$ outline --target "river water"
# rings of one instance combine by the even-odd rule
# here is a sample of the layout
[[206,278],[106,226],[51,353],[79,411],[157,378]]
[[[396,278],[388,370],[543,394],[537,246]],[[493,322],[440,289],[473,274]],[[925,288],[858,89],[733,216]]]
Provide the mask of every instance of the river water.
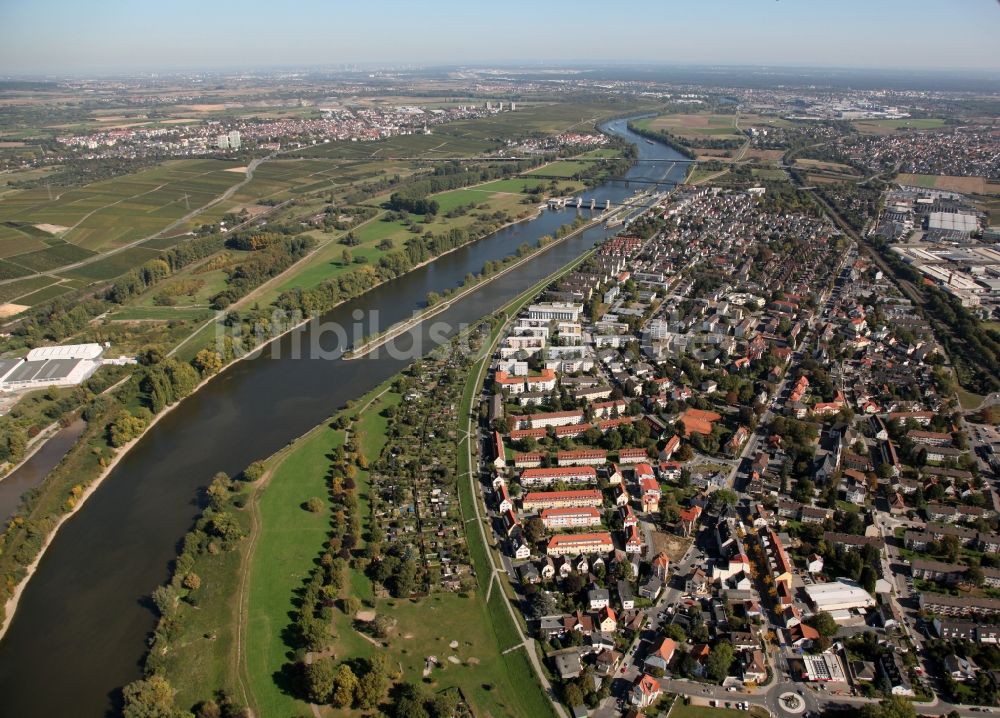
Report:
[[86,422],[78,418],[68,426],[61,428],[13,472],[0,480],[0,528],[6,525],[19,506],[22,498],[28,491],[40,485],[49,472],[55,467],[75,443],[86,427]]
[[[156,619],[145,598],[166,579],[179,542],[200,511],[199,492],[218,470],[234,474],[256,459],[264,458],[325,419],[339,407],[399,372],[411,360],[391,358],[385,351],[356,360],[293,358],[292,344],[308,345],[313,338],[309,327],[278,340],[278,351],[235,364],[163,417],[121,461],[76,516],[63,526],[27,587],[13,621],[0,646],[0,717],[103,716],[113,712],[119,687],[140,676],[141,660]],[[385,328],[423,307],[427,293],[459,286],[469,272],[477,273],[486,261],[509,257],[523,241],[531,243],[573,219],[577,209],[551,211],[457,250],[332,310],[322,320],[350,327],[358,311],[379,310],[378,328]],[[474,323],[618,230],[597,226],[544,251],[517,270],[474,291],[426,323]],[[687,167],[679,153],[659,143],[651,143],[627,130],[625,119],[609,122],[604,128],[637,144],[640,160],[623,178],[580,193],[583,198],[618,203],[640,189],[658,189],[648,181],[681,181]],[[414,340],[431,350],[428,327],[424,325],[395,341],[399,348]],[[336,335],[327,332],[318,342],[327,350],[335,349]]]

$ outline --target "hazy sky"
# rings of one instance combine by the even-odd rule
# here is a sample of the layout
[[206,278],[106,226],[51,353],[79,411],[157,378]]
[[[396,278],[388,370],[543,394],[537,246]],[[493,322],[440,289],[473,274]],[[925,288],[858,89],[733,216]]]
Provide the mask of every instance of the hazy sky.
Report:
[[995,0],[633,0],[625,1],[501,0],[362,0],[241,0],[0,0],[0,74],[246,67],[356,63],[459,63],[513,61],[626,61],[694,64],[752,64],[889,68],[970,68],[1000,70],[1000,4]]

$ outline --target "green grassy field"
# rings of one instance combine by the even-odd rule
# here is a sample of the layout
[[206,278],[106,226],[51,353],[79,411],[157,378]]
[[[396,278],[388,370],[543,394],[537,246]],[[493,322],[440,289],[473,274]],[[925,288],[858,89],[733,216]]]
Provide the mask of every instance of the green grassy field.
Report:
[[[199,556],[195,569],[202,580],[197,593],[197,610],[188,611],[171,648],[162,658],[164,672],[177,690],[176,705],[188,708],[211,695],[221,687],[234,692],[237,686],[236,632],[238,625],[240,581],[240,568],[245,548],[212,554],[204,553]],[[250,524],[249,511],[234,512],[244,531],[248,531]]]
[[327,498],[328,492],[328,473],[332,464],[326,455],[344,442],[344,433],[323,424],[293,446],[292,450],[275,467],[269,483],[259,498],[258,506],[260,521],[255,548],[249,565],[246,631],[246,671],[256,713],[263,716],[298,715],[308,711],[308,705],[293,697],[275,683],[275,675],[287,661],[288,648],[281,636],[296,609],[297,592],[307,579],[330,531],[330,514],[326,511],[311,513],[302,507],[311,497]]
[[654,131],[666,131],[678,137],[695,142],[699,139],[724,140],[741,140],[746,138],[735,126],[737,115],[733,114],[691,113],[687,114],[670,114],[639,120],[635,124],[641,128]]
[[176,306],[129,306],[108,316],[111,321],[165,321],[187,319],[185,320],[205,321],[215,313],[211,309],[203,308]]
[[755,178],[759,178],[763,180],[779,181],[787,178],[787,175],[784,170],[778,169],[766,169],[754,168],[751,173]]
[[935,129],[945,126],[945,120],[940,118],[908,118],[904,119],[887,119],[859,120],[852,123],[860,132],[880,134],[902,130],[922,130]]
[[529,176],[537,176],[563,178],[570,178],[577,174],[593,167],[594,163],[583,161],[561,160],[531,170],[524,175]]

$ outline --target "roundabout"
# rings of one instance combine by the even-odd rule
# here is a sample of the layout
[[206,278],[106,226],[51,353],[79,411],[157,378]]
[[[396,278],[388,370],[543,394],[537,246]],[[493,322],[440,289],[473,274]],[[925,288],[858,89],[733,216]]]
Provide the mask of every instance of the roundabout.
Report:
[[795,692],[788,691],[779,694],[778,699],[779,704],[785,714],[792,715],[798,715],[804,712],[805,708],[805,701]]

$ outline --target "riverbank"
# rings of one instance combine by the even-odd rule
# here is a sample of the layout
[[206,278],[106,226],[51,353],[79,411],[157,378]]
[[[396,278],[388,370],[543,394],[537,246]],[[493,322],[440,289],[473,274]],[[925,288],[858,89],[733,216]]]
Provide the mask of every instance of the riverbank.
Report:
[[[166,579],[169,565],[176,556],[178,539],[190,528],[199,510],[192,500],[218,470],[233,474],[307,431],[340,406],[397,373],[406,364],[400,359],[383,355],[360,362],[296,360],[287,350],[293,337],[282,341],[280,355],[230,366],[218,382],[209,382],[131,449],[75,519],[63,525],[31,581],[0,647],[0,689],[10,710],[24,716],[77,712],[102,715],[115,688],[134,679],[155,620],[142,598]],[[501,260],[523,242],[532,243],[564,222],[557,213],[546,213],[534,222],[507,230],[375,290],[324,316],[324,320],[347,326],[363,313],[379,308],[386,327],[407,317],[432,290],[461,285],[463,278],[492,261]],[[599,226],[548,252],[504,279],[454,304],[439,318],[459,327],[487,315],[612,232]],[[663,146],[640,144],[640,162],[623,179],[594,190],[598,200],[618,203],[632,194],[625,184],[630,179],[651,183],[680,181],[683,169],[670,165],[677,155]],[[60,695],[45,691],[44,676],[56,670],[63,676]],[[336,341],[307,327],[301,331],[303,341],[320,340],[329,350]],[[609,131],[636,142],[620,120]],[[307,298],[317,307],[325,306],[321,292]],[[427,323],[415,330],[429,343]],[[35,535],[38,542],[57,514]],[[57,621],[62,625],[57,635],[47,629]],[[95,630],[113,640],[94,641]],[[325,294],[331,299],[340,299],[340,291]],[[86,476],[97,475],[97,468],[88,468]],[[24,546],[33,553],[38,544]],[[92,467],[96,459],[80,463]]]
[[[83,490],[72,507],[62,514],[42,541],[40,548],[34,558],[25,568],[25,574],[15,587],[5,603],[3,620],[0,624],[0,640],[2,640],[12,622],[22,595],[30,580],[34,576],[39,564],[64,524],[75,516],[116,466],[128,453],[156,424],[218,375],[217,374],[206,377],[198,383],[189,395],[164,408],[154,416],[140,434],[119,448],[113,457],[103,469]],[[228,368],[233,362],[222,369]]]
[[60,426],[59,420],[50,424],[29,440],[24,456],[16,464],[0,466],[0,482],[13,474],[31,459],[45,444],[45,443],[57,433]]
[[[188,395],[166,407],[154,416],[140,434],[118,449],[113,458],[87,486],[72,507],[61,514],[41,542],[38,552],[30,563],[23,568],[24,574],[15,586],[4,605],[4,613],[0,629],[0,641],[4,637],[12,621],[24,591],[36,571],[41,560],[64,524],[78,512],[94,492],[135,445],[163,418],[217,377],[223,376],[242,360],[256,358],[265,347],[284,338],[307,324],[313,319],[310,315],[242,354],[234,357],[217,372],[202,379]],[[321,312],[326,313],[334,310],[346,303],[364,296],[382,286],[429,265],[451,253],[478,242],[484,241],[506,228],[538,217],[543,211],[540,207],[534,215],[509,222],[476,239],[448,250],[415,265],[402,274],[375,283],[357,295],[345,297]],[[40,442],[35,450],[41,449],[45,442]],[[209,326],[218,323],[217,316]],[[273,279],[279,280],[282,274]]]
[[[313,317],[307,317],[243,354],[235,357],[215,373],[202,379],[189,394],[168,406],[155,415],[140,434],[118,449],[113,458],[86,487],[74,505],[58,518],[43,540],[37,553],[29,564],[25,566],[23,575],[4,604],[4,614],[0,630],[0,641],[4,637],[13,619],[24,591],[36,571],[39,564],[61,528],[76,514],[127,454],[162,419],[199,391],[216,377],[222,377],[242,360],[254,358],[269,345],[280,340],[310,322]],[[381,286],[431,264],[441,258],[468,245],[485,240],[513,224],[529,221],[530,218],[508,223],[484,236],[453,248],[417,264],[402,274],[376,283],[358,295],[344,298],[322,312],[326,313],[338,308],[345,303],[363,296]],[[525,260],[537,257],[536,251]],[[544,210],[538,209],[535,218]]]
[[603,222],[609,218],[602,215],[541,246],[537,246],[531,252],[495,274],[487,276],[464,287],[456,294],[444,297],[440,302],[422,310],[412,317],[389,328],[380,334],[368,339],[359,347],[348,350],[343,356],[346,361],[362,358],[376,349],[429,318],[447,309],[456,301],[460,300],[469,294],[518,268],[553,247]]

